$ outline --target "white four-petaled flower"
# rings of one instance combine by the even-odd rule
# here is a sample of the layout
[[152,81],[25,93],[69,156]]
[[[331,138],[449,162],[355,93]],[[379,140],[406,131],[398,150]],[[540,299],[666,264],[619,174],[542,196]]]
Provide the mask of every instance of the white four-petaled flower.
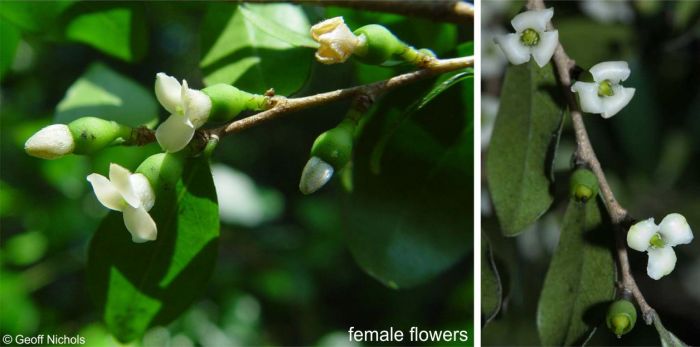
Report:
[[126,228],[131,233],[133,242],[140,243],[155,240],[157,235],[157,228],[155,223],[148,212],[153,207],[155,200],[155,194],[148,180],[143,174],[137,173],[133,174],[128,170],[116,164],[112,163],[109,170],[109,179],[97,173],[89,174],[86,179],[91,183],[96,196],[100,203],[109,209],[122,212]]
[[189,88],[185,79],[181,84],[174,78],[163,73],[158,73],[156,76],[155,91],[157,98],[163,107],[171,113],[168,119],[161,124],[156,131],[156,138],[161,147],[167,152],[176,152],[181,150],[190,142],[193,137],[195,130],[203,125],[208,119],[212,106],[211,99],[201,91]]
[[318,61],[324,64],[332,64],[345,62],[351,56],[354,51],[362,42],[362,38],[355,35],[353,33],[344,22],[343,17],[335,17],[323,21],[311,27],[310,31],[313,39],[319,43],[320,45],[315,55]]
[[545,66],[551,59],[558,44],[558,30],[547,30],[547,25],[553,16],[553,8],[541,10],[532,10],[520,13],[512,19],[511,23],[516,32],[496,37],[495,41],[501,47],[507,58],[513,65],[519,65],[528,62],[532,56],[537,64],[541,67]]
[[628,247],[641,252],[647,251],[649,257],[647,269],[647,273],[650,278],[657,280],[666,275],[672,272],[675,267],[677,259],[672,247],[677,245],[690,243],[694,237],[691,229],[685,218],[681,214],[673,213],[666,216],[659,225],[655,225],[653,217],[635,224],[629,229],[627,236]]
[[635,94],[635,88],[625,88],[619,84],[630,76],[630,70],[626,61],[612,61],[598,63],[589,70],[593,78],[593,83],[577,81],[570,89],[578,94],[581,110],[585,112],[599,114],[604,118],[609,118],[615,115],[629,103]]

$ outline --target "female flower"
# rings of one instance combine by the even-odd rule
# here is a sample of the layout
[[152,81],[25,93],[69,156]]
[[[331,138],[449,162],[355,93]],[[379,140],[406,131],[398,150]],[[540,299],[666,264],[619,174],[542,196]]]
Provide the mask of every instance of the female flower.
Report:
[[155,194],[148,179],[142,174],[138,173],[133,174],[128,170],[116,164],[111,163],[108,178],[96,173],[88,175],[87,179],[91,184],[97,198],[101,204],[112,210],[122,212],[126,228],[131,233],[133,242],[138,243],[155,240],[157,235],[157,228],[155,223],[148,212],[153,207],[155,200]]
[[544,66],[549,62],[558,44],[558,30],[546,30],[547,25],[553,16],[553,8],[542,10],[533,10],[524,12],[519,14],[512,19],[511,23],[516,32],[496,37],[495,41],[501,48],[510,62],[515,65],[519,65],[528,62],[531,55],[540,68]]
[[193,137],[195,130],[203,125],[208,119],[212,106],[212,102],[209,96],[199,90],[190,89],[184,79],[181,85],[175,78],[159,72],[156,76],[155,91],[157,98],[163,107],[171,113],[168,119],[161,124],[156,131],[156,138],[161,147],[167,152],[176,152],[181,150],[190,142]]
[[642,252],[646,251],[649,256],[647,271],[648,276],[656,280],[672,272],[675,267],[677,259],[672,247],[677,245],[690,243],[693,238],[692,230],[684,217],[678,213],[674,213],[666,216],[659,225],[655,225],[653,217],[635,224],[629,229],[627,236],[627,242],[629,247],[635,250]]
[[635,88],[624,88],[620,83],[628,78],[630,74],[630,70],[627,63],[623,61],[600,62],[594,66],[589,70],[593,78],[594,82],[591,83],[578,81],[571,86],[572,91],[578,94],[580,106],[582,111],[589,113],[601,114],[602,118],[609,118],[615,115],[630,102],[635,93]]
[[351,56],[355,50],[361,43],[360,38],[353,34],[353,33],[344,22],[343,17],[335,17],[323,21],[311,27],[311,32],[312,38],[320,44],[315,56],[320,63],[327,64],[332,64],[345,62]]

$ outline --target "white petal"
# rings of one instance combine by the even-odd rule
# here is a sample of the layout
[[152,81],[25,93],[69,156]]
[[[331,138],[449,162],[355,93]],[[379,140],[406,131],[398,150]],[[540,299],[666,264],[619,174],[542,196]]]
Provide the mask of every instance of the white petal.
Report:
[[87,176],[87,179],[90,183],[99,202],[104,206],[112,210],[118,211],[122,211],[126,203],[117,189],[106,177],[96,173],[93,173]]
[[332,166],[319,158],[314,156],[315,157],[310,158],[303,170],[299,185],[299,188],[302,193],[306,195],[313,193],[325,185],[331,178],[333,176],[334,170]]
[[[355,50],[363,41],[355,35],[342,21],[331,30],[314,37],[320,44],[320,45],[315,55],[318,61],[325,64],[330,64],[341,63],[347,60]],[[312,35],[316,35],[320,33],[320,29],[315,32],[312,29]],[[329,29],[331,27],[325,27],[323,30]]]
[[155,193],[152,188],[150,183],[144,174],[137,173],[133,174],[129,177],[131,186],[133,191],[138,198],[140,202],[140,206],[143,207],[147,212],[151,209],[155,202]]
[[68,127],[63,124],[54,124],[43,128],[28,139],[25,144],[25,151],[32,156],[44,159],[55,159],[73,152],[75,145],[73,137]]
[[672,247],[669,246],[656,249],[654,248],[649,249],[648,254],[649,257],[647,269],[647,273],[650,278],[657,280],[666,275],[670,274],[675,267],[677,259]]
[[519,33],[527,29],[531,29],[535,30],[540,33],[540,34],[546,30],[547,23],[550,21],[553,16],[553,8],[542,10],[532,10],[523,12],[515,16],[511,21],[513,28]]
[[598,114],[602,113],[604,110],[603,104],[600,96],[598,96],[598,83],[593,83],[583,82],[577,81],[571,88],[572,92],[576,92],[578,94],[579,104],[583,112]]
[[613,84],[617,84],[621,81],[626,80],[630,74],[630,70],[626,61],[611,61],[609,62],[602,62],[595,65],[589,69],[590,72],[593,77],[594,81],[599,82],[607,80],[611,81]]
[[134,192],[130,180],[131,172],[117,164],[111,162],[109,173],[109,179],[110,181],[128,204],[133,207],[136,208],[141,206],[140,200]]
[[661,235],[667,246],[675,246],[681,244],[689,244],[693,239],[693,233],[685,217],[677,213],[673,213],[666,216],[659,225]]
[[190,120],[194,127],[196,129],[205,124],[209,117],[212,106],[212,102],[209,96],[199,90],[187,89],[184,94],[183,99],[184,100],[185,116]]
[[339,26],[345,26],[344,20],[342,16],[330,18],[316,24],[311,27],[310,30],[312,37],[315,41],[320,41],[320,36],[326,33],[330,32],[334,30]]
[[614,95],[600,98],[602,102],[603,106],[603,112],[600,114],[605,118],[609,118],[613,116],[623,109],[631,100],[635,93],[635,88],[624,88],[618,85],[613,88]]
[[495,39],[496,44],[498,44],[501,48],[509,62],[514,65],[519,65],[528,62],[530,59],[530,49],[526,46],[521,43],[520,38],[518,34],[506,34],[508,35],[498,36]]
[[156,75],[155,92],[158,100],[164,108],[173,114],[181,114],[182,110],[181,85],[176,79],[161,72]]
[[123,213],[124,222],[127,229],[132,234],[132,241],[136,243],[141,243],[155,240],[157,236],[157,227],[154,221],[145,209],[141,208],[135,208],[127,207]]
[[633,249],[641,252],[645,251],[650,248],[650,241],[654,235],[654,234],[658,232],[658,226],[654,222],[654,218],[650,218],[639,222],[631,226],[627,234],[627,243],[629,247]]
[[538,65],[541,67],[543,67],[549,62],[553,55],[559,43],[558,40],[558,32],[557,30],[540,33],[540,39],[537,46],[531,48],[533,57]]
[[191,140],[194,134],[195,128],[189,120],[183,116],[173,114],[156,129],[156,138],[161,147],[167,152],[171,153],[176,152],[184,148]]

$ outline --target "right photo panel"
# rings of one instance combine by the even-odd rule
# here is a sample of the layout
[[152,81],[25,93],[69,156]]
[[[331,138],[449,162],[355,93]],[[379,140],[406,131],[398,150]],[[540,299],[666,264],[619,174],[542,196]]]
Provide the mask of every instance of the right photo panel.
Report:
[[700,224],[700,1],[507,1],[485,0],[481,2],[481,213],[482,217],[481,278],[481,343],[485,346],[689,346],[700,344],[700,241],[694,239]]

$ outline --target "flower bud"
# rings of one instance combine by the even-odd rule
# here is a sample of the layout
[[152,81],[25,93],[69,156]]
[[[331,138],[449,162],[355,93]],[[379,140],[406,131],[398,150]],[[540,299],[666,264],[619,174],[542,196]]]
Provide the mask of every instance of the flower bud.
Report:
[[349,56],[351,56],[360,43],[360,39],[352,33],[345,23],[342,17],[335,17],[323,21],[311,27],[310,31],[313,39],[319,43],[319,47],[315,55],[318,61],[324,64],[332,64],[345,62]]
[[360,38],[360,44],[356,49],[354,53],[357,58],[361,61],[368,64],[381,64],[390,59],[392,55],[399,54],[404,50],[407,49],[407,45],[400,41],[393,33],[383,26],[375,24],[370,24],[357,29],[353,33]]
[[327,131],[318,136],[313,145],[311,151],[311,156],[315,156],[328,163],[336,170],[342,169],[350,160],[353,147],[353,140],[354,122],[346,119],[334,128]]
[[121,140],[122,141],[128,139],[131,133],[131,128],[116,122],[94,117],[83,117],[70,122],[68,126],[75,142],[75,146],[74,153],[79,154],[91,154],[96,152]]
[[636,322],[637,314],[635,307],[630,301],[622,299],[614,302],[609,307],[606,319],[607,326],[618,338],[632,330]]
[[147,158],[141,163],[135,171],[135,173],[143,174],[148,180],[153,188],[156,192],[168,187],[171,187],[178,181],[182,174],[183,166],[183,155],[175,153],[158,153]]
[[44,159],[56,159],[73,152],[75,148],[75,142],[68,126],[61,124],[55,124],[43,128],[29,138],[25,144],[25,149],[26,153],[32,156]]
[[216,84],[200,90],[211,99],[211,110],[208,118],[215,121],[227,121],[233,119],[240,113],[245,110],[259,110],[265,108],[266,101],[264,96],[249,93],[227,84]]
[[598,181],[593,172],[587,169],[579,168],[572,175],[570,181],[570,196],[577,201],[584,202],[584,203],[596,197],[599,190]]
[[299,188],[302,193],[306,195],[313,193],[325,185],[332,177],[334,173],[334,169],[331,165],[319,158],[314,156],[309,159],[303,170],[299,185]]

